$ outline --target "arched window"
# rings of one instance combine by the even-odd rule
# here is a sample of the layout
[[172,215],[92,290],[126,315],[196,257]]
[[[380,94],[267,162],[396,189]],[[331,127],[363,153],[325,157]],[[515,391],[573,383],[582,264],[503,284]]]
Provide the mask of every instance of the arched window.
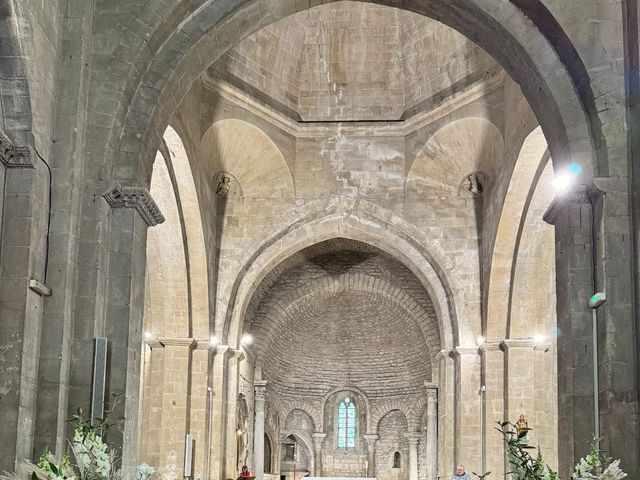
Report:
[[339,404],[338,411],[338,426],[337,430],[338,438],[338,448],[355,448],[356,430],[356,425],[357,421],[356,414],[356,408],[351,398],[347,397]]
[[401,468],[401,457],[400,452],[396,451],[393,456],[393,468]]

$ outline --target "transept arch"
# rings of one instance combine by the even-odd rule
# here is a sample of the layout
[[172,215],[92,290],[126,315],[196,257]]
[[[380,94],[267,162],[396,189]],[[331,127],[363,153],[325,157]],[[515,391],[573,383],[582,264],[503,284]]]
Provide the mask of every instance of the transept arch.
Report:
[[394,256],[407,266],[421,281],[433,300],[438,315],[442,348],[455,343],[458,335],[455,319],[457,314],[454,305],[454,298],[451,294],[441,270],[428,255],[426,249],[417,245],[400,231],[376,218],[352,212],[327,215],[289,229],[262,245],[255,257],[247,260],[247,267],[236,280],[224,331],[229,344],[238,344],[243,333],[241,328],[248,303],[258,285],[269,271],[276,265],[294,253],[313,244],[336,237],[343,237],[368,243]]
[[[413,12],[430,16],[462,32],[493,55],[523,88],[548,134],[551,149],[558,162],[570,157],[586,159],[586,164],[591,164],[592,150],[584,151],[584,145],[574,144],[563,124],[570,123],[581,126],[575,130],[580,138],[591,138],[593,143],[601,145],[604,140],[597,120],[586,121],[583,110],[590,108],[588,98],[583,98],[571,87],[574,82],[583,83],[581,78],[571,78],[574,71],[563,68],[562,60],[575,64],[575,58],[566,52],[557,50],[550,37],[545,37],[542,32],[549,33],[549,27],[538,31],[533,24],[529,28],[513,19],[525,19],[523,11],[517,5],[489,0],[478,2],[467,2],[464,6],[427,0],[417,0],[402,6]],[[181,21],[183,30],[193,35],[187,43],[169,28],[158,31],[158,39],[151,44],[161,46],[149,60],[143,61],[147,66],[131,102],[123,132],[123,143],[135,146],[144,158],[148,158],[159,135],[138,122],[140,118],[152,118],[156,105],[163,105],[158,113],[166,119],[174,111],[185,89],[185,81],[192,82],[206,66],[202,64],[202,52],[207,51],[214,60],[232,43],[293,12],[283,5],[278,8],[266,0],[242,4],[240,0],[226,12],[217,11],[212,2],[204,2],[197,9],[182,13]],[[557,25],[550,13],[542,6],[535,18],[539,21]],[[156,86],[160,77],[162,87],[151,89],[145,87],[145,76],[154,76]],[[148,102],[149,95],[157,98],[169,91],[178,96],[159,102]],[[145,179],[146,159],[135,171]],[[173,67],[170,71],[181,71],[182,75],[167,76],[167,62]],[[117,168],[114,176],[124,182],[128,178],[120,175],[126,172]],[[589,89],[581,88],[578,92],[585,97],[594,96]],[[182,85],[180,90],[170,85],[179,79]],[[380,1],[375,3],[396,6],[393,2]],[[198,31],[192,31],[191,24],[198,23]],[[474,21],[465,21],[466,15],[472,16]],[[153,62],[163,62],[160,70]],[[219,43],[219,38],[225,38],[225,42]],[[167,122],[160,120],[156,125]],[[522,68],[525,62],[529,68]]]

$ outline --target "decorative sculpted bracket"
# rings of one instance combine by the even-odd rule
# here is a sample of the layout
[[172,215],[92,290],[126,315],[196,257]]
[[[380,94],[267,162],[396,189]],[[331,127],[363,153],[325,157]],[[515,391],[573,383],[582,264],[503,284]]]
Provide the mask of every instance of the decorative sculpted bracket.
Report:
[[561,195],[557,195],[554,199],[544,215],[542,220],[551,225],[555,225],[558,221],[564,210],[570,206],[580,206],[589,203],[589,194],[586,187],[582,187],[565,193]]
[[140,187],[126,187],[116,184],[114,188],[103,194],[103,196],[109,205],[113,208],[132,208],[137,211],[148,226],[154,226],[158,224],[163,223],[165,219],[157,205],[146,188]]
[[27,146],[16,146],[4,132],[0,131],[0,161],[8,168],[34,168],[32,147]]

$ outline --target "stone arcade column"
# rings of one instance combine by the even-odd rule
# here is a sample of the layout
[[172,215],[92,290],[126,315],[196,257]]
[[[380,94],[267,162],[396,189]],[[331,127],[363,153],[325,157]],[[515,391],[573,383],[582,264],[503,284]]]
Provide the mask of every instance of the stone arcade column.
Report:
[[253,474],[257,480],[263,480],[264,474],[264,459],[265,415],[265,401],[267,381],[263,380],[256,380],[254,383],[254,402],[255,420],[253,454]]
[[427,475],[428,480],[436,480],[438,475],[438,457],[437,453],[438,445],[437,433],[438,429],[437,413],[438,391],[436,387],[427,386],[427,443],[426,460],[428,472]]
[[590,195],[594,205],[596,247],[597,289],[607,293],[607,303],[598,309],[600,416],[601,435],[604,440],[601,446],[612,458],[622,458],[630,478],[640,478],[638,402],[639,380],[637,375],[638,361],[636,348],[637,324],[633,309],[634,289],[633,280],[638,244],[632,252],[634,233],[631,229],[628,181],[624,177],[614,178],[595,178],[588,191],[582,186],[555,198],[544,217],[545,221],[555,226],[557,305],[559,334],[557,342],[558,360],[558,430],[563,434],[558,446],[560,476],[569,476],[571,467],[588,450],[588,441],[593,431],[593,395],[591,313],[587,306],[588,297],[593,293],[592,266],[592,240]]
[[537,344],[533,339],[521,338],[519,339],[506,339],[501,343],[501,347],[504,351],[505,379],[505,419],[515,423],[520,415],[524,414],[528,421],[528,426],[534,430],[528,435],[529,444],[540,447],[546,463],[557,469],[556,442],[556,416],[555,408],[556,394],[555,383],[556,377],[553,365],[547,365],[553,361],[552,345],[548,344]]
[[312,434],[315,446],[315,468],[314,477],[322,477],[322,458],[323,448],[322,446],[327,434],[319,432],[316,432]]
[[418,480],[418,445],[420,438],[420,434],[416,432],[411,432],[406,435],[407,440],[408,438],[409,450],[409,480]]
[[[38,161],[31,147],[14,145],[9,138],[0,132],[0,177],[4,171],[3,183],[5,187],[0,203],[4,202],[4,219],[0,219],[1,266],[0,271],[0,346],[3,356],[0,366],[0,374],[3,390],[0,422],[3,426],[3,433],[0,437],[0,470],[20,470],[23,459],[32,457],[34,443],[36,404],[38,399],[37,382],[39,375],[41,333],[44,329],[42,321],[43,296],[48,296],[51,292],[44,284],[45,233],[46,217],[46,189],[47,175],[44,165]],[[58,399],[57,395],[49,397],[53,405]]]
[[[455,463],[460,463],[466,465],[468,471],[480,472],[481,468],[481,402],[480,392],[481,368],[478,347],[473,347],[457,347],[454,351],[456,363],[456,392],[455,459]],[[445,473],[452,469],[455,465],[450,465]]]
[[[103,196],[112,209],[108,229],[108,263],[105,289],[104,312],[96,317],[94,335],[108,337],[110,347],[107,380],[110,392],[123,395],[124,401],[114,412],[114,418],[122,418],[113,425],[109,434],[113,444],[123,444],[122,459],[123,477],[133,478],[137,460],[140,372],[142,352],[142,326],[143,322],[147,227],[164,222],[164,217],[146,188],[117,185]],[[76,364],[86,362],[91,365],[93,351],[89,348],[82,352],[82,358]],[[90,379],[90,368],[84,367],[87,371]]]
[[208,425],[210,438],[209,445],[209,480],[220,480],[222,477],[224,437],[225,427],[224,429],[226,412],[225,409],[225,370],[227,361],[229,345],[216,345],[214,355],[211,376],[211,403],[209,407],[210,412]]
[[455,420],[455,361],[451,354],[451,350],[442,350],[437,354],[436,358],[438,362],[439,374],[439,382],[438,393],[439,397],[438,408],[438,470],[442,477],[452,472],[454,462],[455,442],[454,434]]
[[237,456],[238,437],[237,432],[237,418],[239,387],[239,379],[240,363],[246,358],[242,349],[228,349],[229,353],[226,370],[226,387],[225,401],[226,405],[225,409],[226,429],[225,446],[224,463],[224,478],[234,478],[238,475]]
[[496,423],[505,420],[504,403],[505,394],[504,353],[500,346],[500,342],[485,342],[480,348],[482,363],[482,382],[485,387],[482,398],[483,404],[483,421],[484,470],[492,472],[492,476],[502,478],[505,471],[505,461],[504,442],[502,437],[495,429]]
[[157,341],[162,345],[163,353],[163,382],[150,387],[160,391],[161,428],[159,432],[160,437],[158,446],[159,460],[158,468],[159,474],[171,477],[174,473],[180,477],[184,463],[184,443],[188,413],[189,368],[191,351],[195,344],[194,338],[161,338]]
[[[380,437],[376,434],[364,434],[363,437],[367,443],[367,477],[371,478],[375,478],[375,443]],[[417,452],[416,454],[416,462],[417,460]]]

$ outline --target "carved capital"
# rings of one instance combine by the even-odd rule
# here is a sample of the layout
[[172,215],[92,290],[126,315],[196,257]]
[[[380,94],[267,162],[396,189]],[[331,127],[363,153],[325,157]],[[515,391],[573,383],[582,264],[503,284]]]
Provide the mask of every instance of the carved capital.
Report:
[[264,401],[266,397],[266,391],[267,381],[263,380],[259,380],[254,382],[254,397],[256,401]]
[[543,219],[547,224],[555,225],[566,208],[581,206],[590,202],[589,198],[589,194],[586,186],[582,185],[561,195],[557,195],[554,199],[544,215]]
[[7,135],[0,131],[0,161],[8,168],[34,168],[33,151],[32,147],[26,146],[18,146],[14,145]]
[[367,446],[371,448],[375,445],[375,442],[379,439],[379,435],[377,434],[364,434],[363,437],[367,443]]
[[438,390],[435,388],[430,388],[432,389],[427,389],[426,393],[427,401],[430,402],[437,402],[438,396]]
[[132,208],[137,211],[148,226],[154,226],[158,224],[163,223],[165,219],[157,205],[146,188],[138,187],[127,187],[116,184],[114,188],[103,194],[103,196],[109,205],[113,208]]
[[312,434],[312,435],[314,443],[317,449],[320,449],[327,435],[326,433],[316,432]]
[[417,446],[419,442],[421,437],[420,433],[414,432],[410,432],[404,435],[407,438],[409,446],[413,447]]

